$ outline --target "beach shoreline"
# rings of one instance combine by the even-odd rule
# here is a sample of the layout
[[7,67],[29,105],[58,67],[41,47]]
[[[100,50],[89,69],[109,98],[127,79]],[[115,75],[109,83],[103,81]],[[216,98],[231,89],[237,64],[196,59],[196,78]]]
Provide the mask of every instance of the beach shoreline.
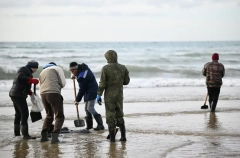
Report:
[[[240,156],[239,148],[240,132],[240,127],[239,122],[240,118],[239,111],[240,113],[239,100],[220,100],[215,113],[211,113],[209,109],[205,110],[199,109],[203,105],[203,101],[183,101],[161,102],[146,102],[124,103],[124,107],[127,137],[127,142],[116,141],[116,143],[111,143],[105,138],[108,134],[107,125],[105,122],[105,109],[104,105],[95,107],[103,117],[104,124],[106,129],[103,131],[93,131],[90,134],[76,133],[61,134],[60,139],[61,143],[57,144],[50,144],[50,142],[41,143],[39,139],[42,123],[42,119],[34,124],[29,121],[30,134],[39,137],[35,140],[23,140],[19,137],[13,137],[13,119],[0,120],[1,136],[1,143],[0,152],[2,158],[15,157],[43,157],[47,158],[54,157],[140,157],[173,157],[177,156],[184,157],[228,157],[230,153],[233,156]],[[67,127],[72,130],[84,129],[84,127],[80,128],[74,127],[73,121],[76,117],[75,107],[70,104],[65,104],[64,109],[66,118],[63,127]],[[4,118],[13,117],[13,107],[1,107],[0,115]],[[83,106],[80,105],[80,117],[84,116]],[[120,132],[116,135],[117,141],[120,137]],[[143,151],[140,155],[135,151]],[[9,123],[8,128],[4,125]],[[95,120],[93,125],[96,126]],[[44,118],[44,112],[42,114]],[[185,153],[187,149],[188,153]]]

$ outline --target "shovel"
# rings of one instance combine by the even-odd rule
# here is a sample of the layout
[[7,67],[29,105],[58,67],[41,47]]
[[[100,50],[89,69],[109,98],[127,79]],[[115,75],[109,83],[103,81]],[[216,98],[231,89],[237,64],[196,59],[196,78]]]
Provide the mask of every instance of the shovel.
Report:
[[208,109],[208,105],[206,105],[206,102],[208,97],[208,93],[207,93],[204,104],[205,105],[201,106],[201,109]]
[[[85,121],[81,119],[81,121],[79,117],[78,105],[76,105],[77,116],[78,120],[74,120],[75,127],[84,127],[85,125]],[[76,92],[75,79],[73,79],[74,91],[75,99],[76,101]]]

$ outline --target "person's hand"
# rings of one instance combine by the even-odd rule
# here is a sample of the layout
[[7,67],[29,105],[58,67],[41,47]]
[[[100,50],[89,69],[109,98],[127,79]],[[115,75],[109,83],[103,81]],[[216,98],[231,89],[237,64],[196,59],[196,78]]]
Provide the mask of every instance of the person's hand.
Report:
[[38,84],[39,82],[39,80],[38,79],[30,78],[29,79],[27,83],[32,84]]
[[32,95],[32,91],[31,88],[28,94],[31,96]]
[[73,79],[75,79],[75,75],[71,73],[71,74],[70,78]]
[[75,103],[76,107],[79,103],[80,102],[74,101],[74,105]]
[[102,105],[102,100],[100,95],[97,95],[97,101],[99,105]]

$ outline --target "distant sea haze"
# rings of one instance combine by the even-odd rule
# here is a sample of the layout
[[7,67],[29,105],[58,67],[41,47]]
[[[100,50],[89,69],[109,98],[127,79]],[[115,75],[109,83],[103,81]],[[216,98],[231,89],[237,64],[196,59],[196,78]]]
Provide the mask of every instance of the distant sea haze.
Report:
[[201,71],[205,63],[210,62],[212,54],[216,52],[221,56],[219,61],[225,65],[226,75],[223,81],[225,86],[240,86],[240,41],[223,41],[219,42],[0,42],[0,52],[1,56],[0,61],[0,80],[12,80],[18,68],[25,65],[29,60],[33,59],[39,62],[39,68],[34,77],[38,77],[44,65],[52,61],[63,68],[67,78],[71,77],[68,69],[69,63],[73,61],[80,63],[86,63],[92,70],[98,79],[100,76],[101,68],[107,63],[104,55],[107,50],[112,49],[118,53],[118,59],[119,63],[126,65],[134,82],[129,85],[131,87],[139,87],[139,84],[144,85],[146,87],[169,86],[205,86],[205,79]]

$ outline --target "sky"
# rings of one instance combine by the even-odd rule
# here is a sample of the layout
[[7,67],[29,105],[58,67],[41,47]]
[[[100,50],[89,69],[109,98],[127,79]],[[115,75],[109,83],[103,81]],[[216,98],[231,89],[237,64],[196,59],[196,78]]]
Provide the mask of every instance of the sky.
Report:
[[240,40],[240,0],[0,0],[0,42],[8,41],[41,42],[54,42],[58,41],[73,42],[105,42],[138,41],[223,41]]

